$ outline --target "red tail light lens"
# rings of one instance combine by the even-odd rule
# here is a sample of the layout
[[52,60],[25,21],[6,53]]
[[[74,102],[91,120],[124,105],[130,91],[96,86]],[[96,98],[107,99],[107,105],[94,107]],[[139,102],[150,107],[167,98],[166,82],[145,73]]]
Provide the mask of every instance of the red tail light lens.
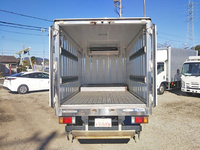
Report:
[[132,124],[137,123],[135,124],[144,123],[148,123],[148,117],[132,117],[131,119],[131,123],[134,123]]
[[8,80],[15,80],[17,78],[8,78]]
[[64,117],[63,119],[63,123],[70,124],[72,123],[72,118],[70,117]]
[[135,117],[135,123],[143,123],[143,117]]
[[75,124],[76,122],[75,117],[59,117],[59,123],[62,124]]

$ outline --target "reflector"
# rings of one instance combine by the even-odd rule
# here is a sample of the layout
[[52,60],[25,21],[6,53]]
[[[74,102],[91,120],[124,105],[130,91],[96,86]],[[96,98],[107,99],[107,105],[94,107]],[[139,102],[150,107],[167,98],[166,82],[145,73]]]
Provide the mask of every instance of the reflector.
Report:
[[147,123],[148,123],[148,117],[144,117],[144,121],[142,122]]
[[63,124],[63,117],[59,117],[59,124]]

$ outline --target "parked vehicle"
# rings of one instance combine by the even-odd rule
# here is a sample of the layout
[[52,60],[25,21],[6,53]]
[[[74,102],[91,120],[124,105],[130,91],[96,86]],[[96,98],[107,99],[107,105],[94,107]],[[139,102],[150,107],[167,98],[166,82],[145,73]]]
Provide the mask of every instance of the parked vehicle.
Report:
[[191,95],[193,93],[200,93],[200,56],[190,56],[189,59],[186,60],[183,65],[182,69],[181,78],[182,84],[181,91],[186,93],[187,95]]
[[48,90],[49,88],[49,74],[42,72],[24,72],[20,73],[14,74],[13,75],[6,77],[4,81],[3,86],[13,92],[17,92],[21,94],[24,94],[28,92],[33,91]]
[[45,67],[44,70],[45,72],[49,72],[49,67]]
[[69,139],[69,132],[76,139],[102,139],[125,138],[134,138],[136,133],[139,135],[142,130],[141,123],[148,123],[148,118],[152,113],[152,107],[155,107],[157,103],[156,74],[156,26],[152,24],[150,18],[101,18],[97,19],[93,18],[91,19],[58,19],[54,20],[54,26],[49,28],[50,62],[49,72],[50,74],[50,88],[49,103],[51,107],[55,107],[55,113],[59,118],[59,123],[66,124],[65,130]]
[[157,51],[157,84],[158,94],[163,94],[165,90],[170,90],[172,89],[181,88],[181,73],[182,65],[184,62],[188,57],[189,56],[196,56],[197,54],[195,50],[181,49],[169,47],[165,47],[161,48],[158,48]]

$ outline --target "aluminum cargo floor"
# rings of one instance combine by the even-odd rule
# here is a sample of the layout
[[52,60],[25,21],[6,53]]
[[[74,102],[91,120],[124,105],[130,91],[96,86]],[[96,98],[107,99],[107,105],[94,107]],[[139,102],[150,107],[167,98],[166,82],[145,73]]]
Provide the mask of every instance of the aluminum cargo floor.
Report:
[[131,92],[125,91],[110,91],[86,92],[82,92],[84,91],[77,93],[76,95],[69,99],[65,102],[64,101],[63,105],[68,105],[91,104],[144,104],[144,103],[130,93]]

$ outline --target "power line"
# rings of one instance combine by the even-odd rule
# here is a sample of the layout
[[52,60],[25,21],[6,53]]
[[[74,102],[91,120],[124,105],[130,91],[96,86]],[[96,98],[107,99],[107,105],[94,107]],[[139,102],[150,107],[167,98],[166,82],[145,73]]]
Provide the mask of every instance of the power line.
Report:
[[158,38],[165,39],[166,40],[179,42],[183,42],[186,43],[183,41],[174,40],[166,38],[165,38],[158,36]]
[[[16,50],[12,52],[10,52],[0,51],[0,54],[3,54],[1,53],[6,54],[13,54],[13,55],[18,51],[20,50]],[[44,53],[39,53],[31,51],[30,54],[33,55],[42,55]],[[47,54],[45,57],[47,57],[47,56],[48,54],[49,53],[45,53]],[[42,56],[41,57],[42,59]]]
[[166,33],[158,31],[160,32],[158,33],[160,33],[171,36],[181,38],[187,39],[185,37],[181,37],[179,36]]
[[13,33],[20,34],[28,35],[41,36],[40,34],[36,34],[28,33],[18,32],[5,30],[0,29],[0,31]]
[[34,29],[22,27],[9,25],[0,24],[0,26],[10,27],[22,29],[32,30],[41,31],[38,29]]
[[[185,41],[181,41],[172,39],[170,39],[158,36],[158,40],[160,37],[160,39],[164,39],[172,42],[180,42],[185,43]],[[199,43],[200,41],[196,41],[195,43]]]
[[[163,34],[175,37],[179,38],[186,39],[186,37],[182,37],[175,35],[163,32],[159,31],[158,34],[160,33]],[[200,39],[196,39],[196,40],[200,40]]]
[[21,16],[31,18],[45,21],[52,22],[54,21],[50,20],[42,18],[32,16],[28,15],[26,15],[18,13],[5,10],[0,9],[0,11],[12,14]]
[[47,28],[35,26],[26,25],[22,24],[12,23],[10,22],[0,21],[0,23],[5,24],[11,25],[24,27],[33,28],[41,30],[41,28],[43,28],[47,30],[49,29]]
[[[9,54],[15,53],[16,51],[20,51],[18,50],[4,49],[0,49],[0,53]],[[31,55],[35,54],[38,55],[42,55],[43,54],[42,51],[38,51],[32,50],[31,53]],[[49,54],[47,50],[46,52],[47,56]],[[40,52],[41,52],[41,53],[40,54]]]
[[[38,42],[35,41],[37,40],[31,41],[33,40],[29,41],[24,41],[23,39],[21,40],[17,39],[5,38],[0,38],[0,41],[8,41],[9,43],[13,42],[18,43],[22,41],[25,43],[30,45],[31,44],[38,45],[42,45]],[[38,41],[40,38],[37,38]],[[46,38],[46,40],[47,40],[47,39]]]

